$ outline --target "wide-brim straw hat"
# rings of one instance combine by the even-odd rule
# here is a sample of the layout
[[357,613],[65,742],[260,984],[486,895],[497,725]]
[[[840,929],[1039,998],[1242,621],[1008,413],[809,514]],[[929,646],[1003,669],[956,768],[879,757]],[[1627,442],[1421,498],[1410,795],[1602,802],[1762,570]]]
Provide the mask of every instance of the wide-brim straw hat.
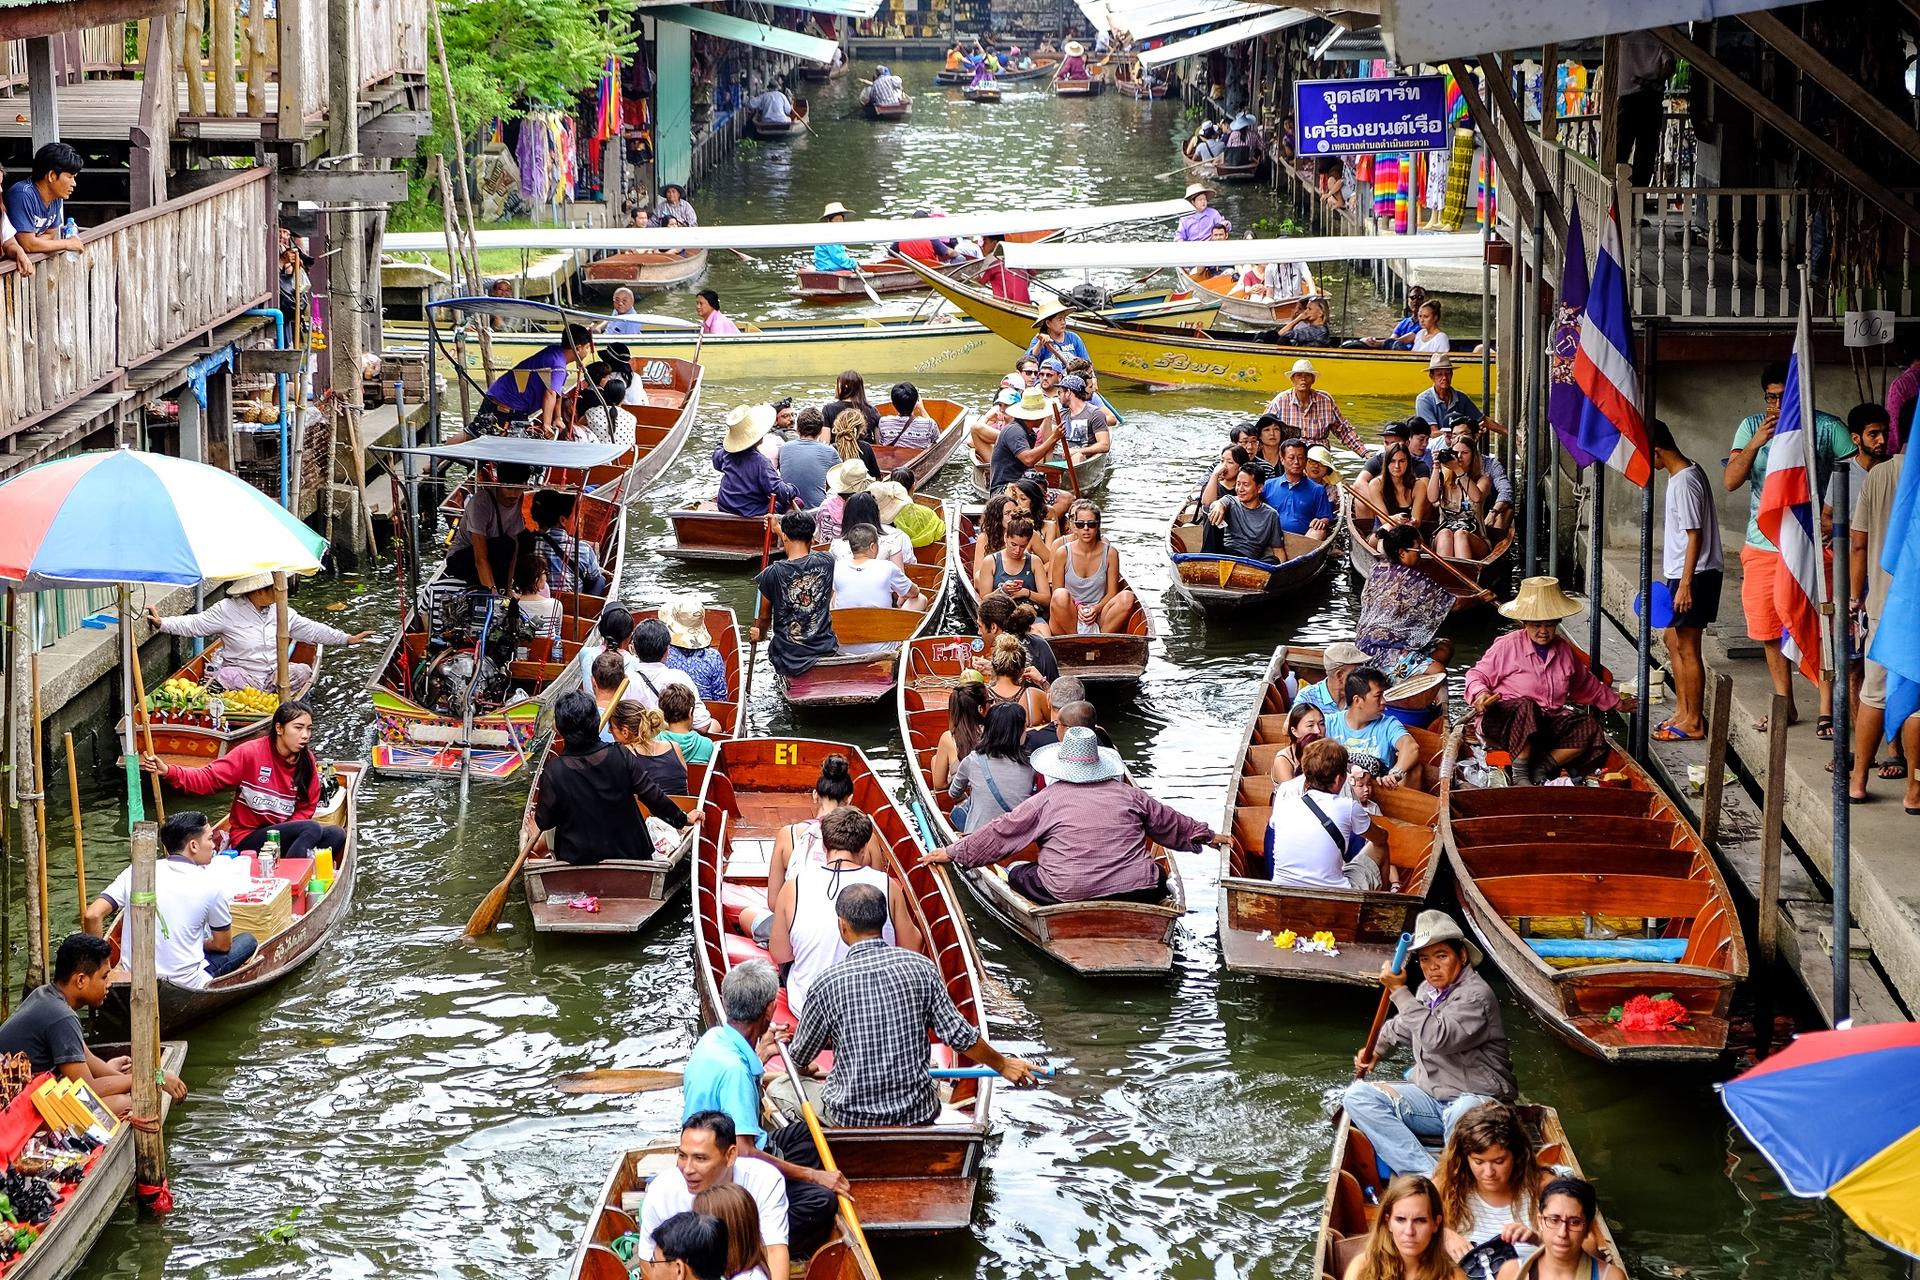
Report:
[[1355,644],[1348,642],[1337,642],[1324,649],[1323,661],[1328,671],[1341,666],[1364,665],[1372,661],[1370,656]]
[[1431,358],[1428,367],[1428,371],[1451,370],[1455,367],[1450,358],[1450,354],[1446,352],[1435,352]]
[[826,205],[819,220],[825,221],[837,216],[849,216],[849,212],[841,202],[835,201]]
[[1044,391],[1037,388],[1030,388],[1022,394],[1021,400],[1006,410],[1010,416],[1026,421],[1042,421],[1048,418],[1052,411],[1050,402]]
[[1070,306],[1063,302],[1057,300],[1040,308],[1031,326],[1035,330],[1042,328],[1047,321],[1056,316],[1070,314],[1072,310]]
[[1124,777],[1125,769],[1116,751],[1100,746],[1093,730],[1082,725],[1067,728],[1060,742],[1043,746],[1034,751],[1031,760],[1032,768],[1051,781],[1069,783],[1089,783]]
[[1290,370],[1289,377],[1305,374],[1309,376],[1317,378],[1317,369],[1310,359],[1302,358],[1295,361]]
[[1079,41],[1068,41],[1063,50],[1067,56],[1083,56],[1085,51],[1084,47]]
[[253,592],[273,587],[273,576],[269,573],[256,573],[232,580],[227,585],[227,594],[232,597],[244,596]]
[[902,484],[890,480],[873,484],[867,491],[877,502],[881,522],[891,524],[898,513],[914,501]]
[[1582,612],[1584,606],[1564,592],[1557,577],[1549,576],[1528,577],[1523,581],[1515,599],[1498,607],[1498,613],[1510,619],[1523,622],[1557,622]]
[[826,478],[829,489],[834,495],[845,496],[868,491],[873,486],[873,479],[866,467],[863,459],[856,457],[844,460],[828,470]]
[[1252,126],[1256,123],[1255,117],[1250,113],[1243,112],[1232,119],[1229,127],[1234,130],[1238,130]]
[[1188,184],[1183,198],[1191,200],[1197,195],[1204,194],[1211,197],[1218,193],[1204,182],[1195,181]]
[[723,443],[726,453],[737,453],[753,448],[772,428],[777,418],[777,411],[769,404],[738,405],[727,414],[727,430]]
[[1447,942],[1459,942],[1465,947],[1470,963],[1477,966],[1484,962],[1484,956],[1479,947],[1465,935],[1458,924],[1445,912],[1435,909],[1421,911],[1417,918],[1408,954],[1410,958],[1429,945]]
[[711,635],[705,624],[705,606],[699,598],[691,595],[677,595],[668,598],[659,608],[659,617],[668,627],[671,645],[687,649],[702,649],[711,646]]

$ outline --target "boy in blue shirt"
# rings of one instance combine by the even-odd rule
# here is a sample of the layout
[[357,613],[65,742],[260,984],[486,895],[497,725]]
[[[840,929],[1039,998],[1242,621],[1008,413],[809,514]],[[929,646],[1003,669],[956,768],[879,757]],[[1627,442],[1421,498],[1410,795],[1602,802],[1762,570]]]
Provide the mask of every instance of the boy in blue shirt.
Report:
[[64,143],[50,143],[40,148],[34,156],[31,180],[18,180],[7,191],[5,197],[6,216],[16,230],[18,246],[29,253],[48,253],[80,249],[82,241],[62,235],[66,218],[63,201],[74,193],[84,161],[75,149]]

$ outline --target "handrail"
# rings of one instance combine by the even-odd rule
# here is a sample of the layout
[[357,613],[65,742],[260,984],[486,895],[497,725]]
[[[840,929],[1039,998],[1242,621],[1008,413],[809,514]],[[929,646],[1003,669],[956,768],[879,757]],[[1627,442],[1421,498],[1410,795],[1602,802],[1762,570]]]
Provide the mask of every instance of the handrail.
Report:
[[[129,213],[92,227],[80,229],[79,237],[84,244],[89,245],[111,238],[115,234],[151,221],[171,216],[253,183],[265,183],[272,172],[262,167],[241,171],[187,194],[170,198],[163,203]],[[18,263],[10,257],[0,261],[0,277],[19,271]],[[39,259],[52,255],[34,255]]]

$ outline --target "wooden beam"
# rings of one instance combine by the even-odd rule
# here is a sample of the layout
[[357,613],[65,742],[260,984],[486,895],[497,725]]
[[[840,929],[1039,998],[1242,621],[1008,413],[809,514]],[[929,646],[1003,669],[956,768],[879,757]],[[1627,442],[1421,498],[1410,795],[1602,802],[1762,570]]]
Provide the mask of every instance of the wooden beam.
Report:
[[1543,46],[1542,57],[1541,100],[1542,110],[1539,125],[1539,136],[1544,143],[1557,144],[1557,115],[1559,100],[1557,87],[1558,45],[1550,43]]
[[178,105],[173,92],[175,67],[172,42],[173,24],[165,19],[152,22],[145,55],[139,115],[129,134],[130,144],[129,204],[131,212],[152,208],[166,201],[166,173],[173,122]]
[[1484,144],[1501,175],[1501,200],[1512,200],[1516,215],[1515,230],[1531,223],[1532,207],[1518,165],[1503,146],[1493,120],[1478,91],[1474,69],[1461,59],[1453,59],[1446,64],[1460,87],[1467,107]]
[[1687,37],[1676,27],[1652,28],[1649,33],[1754,114],[1906,226],[1920,233],[1920,210],[1772,102],[1746,80]]
[[58,80],[53,60],[52,36],[33,36],[26,41],[26,56],[30,103],[32,146],[35,151],[61,139],[58,106]]
[[298,348],[281,349],[271,348],[243,348],[238,353],[240,372],[244,374],[263,375],[275,374],[286,375],[295,375],[300,372],[303,359],[308,353]]
[[431,115],[426,112],[397,111],[383,113],[362,125],[359,140],[359,153],[372,158],[408,159],[416,154],[420,141],[431,131]]
[[172,13],[178,0],[72,0],[68,3],[39,3],[16,7],[0,8],[0,41],[53,35]]
[[1738,17],[1764,40],[1856,115],[1912,159],[1920,160],[1920,135],[1907,120],[1875,98],[1861,85],[1769,12],[1742,13]]
[[1600,74],[1598,115],[1600,124],[1598,151],[1598,167],[1603,174],[1611,172],[1618,153],[1618,75],[1620,40],[1619,35],[1610,35],[1604,38]]
[[407,175],[402,171],[323,169],[308,169],[281,173],[279,197],[282,201],[309,201],[328,204],[375,204],[404,202],[407,194]]
[[1477,56],[1485,75],[1488,99],[1500,115],[1510,136],[1514,139],[1519,158],[1533,184],[1536,195],[1542,202],[1557,244],[1565,244],[1567,230],[1566,214],[1554,192],[1551,180],[1536,148],[1528,138],[1525,123],[1507,83],[1508,67],[1495,54],[1484,53]]

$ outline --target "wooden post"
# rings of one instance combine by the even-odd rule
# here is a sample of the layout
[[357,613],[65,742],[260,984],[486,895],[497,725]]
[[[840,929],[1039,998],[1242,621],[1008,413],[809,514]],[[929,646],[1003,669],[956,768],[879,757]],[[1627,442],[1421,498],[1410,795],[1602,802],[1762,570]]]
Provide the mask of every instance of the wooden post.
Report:
[[277,15],[272,33],[273,57],[279,89],[277,107],[278,138],[287,142],[305,138],[304,98],[306,77],[318,71],[306,66],[301,35],[301,25],[314,20],[308,10],[313,0],[279,0]]
[[31,120],[32,146],[37,151],[40,147],[61,140],[57,98],[57,79],[50,36],[34,36],[25,40]]
[[1598,115],[1600,124],[1597,166],[1602,173],[1612,172],[1617,161],[1618,139],[1618,97],[1619,35],[1608,35],[1603,40],[1600,74]]
[[211,56],[214,79],[214,112],[219,116],[230,117],[236,114],[236,93],[235,0],[212,0],[212,29]]
[[[465,159],[464,132],[456,107],[449,62],[444,43],[439,7],[434,4],[429,6],[431,29],[454,141],[454,176],[459,205],[456,215],[456,226],[464,226],[468,278],[472,289],[484,290],[484,280],[480,273],[476,242],[471,237],[477,226],[473,210]],[[490,334],[486,325],[479,325],[477,331],[485,375],[489,382],[494,378]]]
[[155,865],[159,827],[150,821],[135,824],[132,835],[131,890],[129,897],[126,954],[132,971],[129,1011],[132,1059],[132,1116],[153,1118],[152,1132],[135,1128],[136,1185],[159,1186],[167,1179],[164,1137],[158,1121],[160,1116],[160,1036],[155,945]]
[[186,79],[187,114],[202,117],[207,113],[201,47],[205,29],[203,0],[187,0],[181,31],[181,59]]
[[31,708],[31,765],[29,773],[34,801],[35,850],[29,866],[29,897],[34,918],[39,951],[44,965],[52,955],[50,940],[45,784],[45,767],[43,761],[42,715],[38,653],[30,654]]
[[[9,769],[10,787],[15,805],[35,803],[30,760],[36,722],[34,684],[31,674],[34,637],[31,594],[10,589],[10,668],[12,703],[9,709]],[[40,926],[41,899],[35,871],[40,862],[39,831],[30,809],[19,808],[20,857],[27,874],[27,959],[24,987],[30,989],[44,981],[46,959],[41,942],[44,931]]]
[[1731,727],[1732,677],[1722,672],[1715,675],[1712,703],[1707,725],[1708,741],[1707,771],[1703,795],[1701,833],[1704,840],[1710,847],[1717,842],[1723,811],[1724,779]]
[[247,116],[263,119],[266,113],[267,47],[268,42],[264,2],[250,5],[247,24],[247,60],[246,83]]
[[273,579],[276,645],[276,688],[278,696],[282,702],[289,700],[291,696],[288,644],[289,637],[287,576],[283,573],[274,573]]
[[[335,465],[345,444],[345,481],[352,483],[361,466],[356,418],[364,402],[362,366],[365,317],[374,307],[366,288],[366,257],[362,215],[352,208],[332,211],[329,221],[329,248],[337,259],[329,276],[329,325],[330,385],[340,409],[328,472],[328,485],[335,483]],[[358,152],[357,0],[326,0],[329,49],[328,151],[344,171],[360,169],[359,161],[346,158]],[[366,521],[355,520],[346,540],[349,553],[357,552]],[[355,491],[356,511],[365,505],[364,491]]]
[[[1754,1018],[1760,1056],[1765,1056],[1771,1047],[1781,879],[1781,862],[1784,828],[1784,789],[1791,696],[1776,694],[1772,696],[1768,725],[1768,765],[1763,797],[1760,880],[1756,893],[1756,951],[1758,959],[1752,970],[1757,980]],[[1848,964],[1847,938],[1837,940],[1833,964]]]
[[78,908],[76,914],[83,926],[88,903],[80,799],[75,750],[72,733],[64,733],[64,748],[69,781],[69,795],[73,826]]

